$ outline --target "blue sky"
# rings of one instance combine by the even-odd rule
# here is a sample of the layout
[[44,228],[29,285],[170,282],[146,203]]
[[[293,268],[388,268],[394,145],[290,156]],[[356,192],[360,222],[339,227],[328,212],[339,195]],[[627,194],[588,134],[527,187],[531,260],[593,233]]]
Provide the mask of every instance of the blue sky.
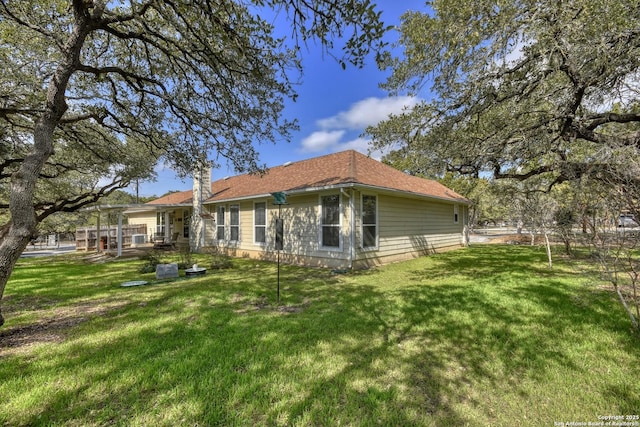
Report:
[[[385,81],[389,73],[380,71],[371,55],[362,69],[347,66],[345,71],[335,60],[323,53],[320,48],[310,45],[308,49],[303,49],[303,70],[302,83],[297,87],[298,97],[296,102],[288,102],[283,113],[285,117],[298,119],[300,130],[292,134],[291,142],[259,145],[260,160],[270,167],[277,166],[289,161],[296,161],[349,149],[368,153],[368,143],[360,137],[365,128],[385,118],[388,114],[401,111],[404,105],[413,105],[417,99],[406,97],[390,97],[378,86]],[[158,178],[156,182],[140,182],[139,196],[160,196],[170,191],[190,190],[192,184],[190,179],[180,180],[172,170],[160,164],[157,168]],[[425,10],[425,0],[379,0],[377,4],[386,25],[398,25],[402,14],[408,10]],[[212,171],[213,179],[236,175],[232,167],[224,165]],[[387,34],[388,41],[395,41],[399,35],[393,30]],[[134,194],[136,190],[132,187],[125,190]],[[373,157],[379,157],[379,153],[373,153]]]

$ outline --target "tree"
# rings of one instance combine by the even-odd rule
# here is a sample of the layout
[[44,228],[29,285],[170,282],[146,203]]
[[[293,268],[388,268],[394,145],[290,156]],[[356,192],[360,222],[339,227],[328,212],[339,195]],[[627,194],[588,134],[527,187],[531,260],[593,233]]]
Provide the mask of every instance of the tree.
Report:
[[496,202],[498,192],[494,190],[494,185],[487,179],[462,174],[455,172],[437,173],[415,157],[405,155],[404,150],[397,150],[389,153],[383,157],[382,162],[411,175],[435,180],[465,197],[472,202],[469,208],[469,225],[472,229],[476,224],[488,221],[494,222],[498,218],[504,218],[506,209]]
[[[618,212],[635,206],[640,197],[640,126],[640,4],[637,0],[627,1],[598,0],[497,2],[486,0],[432,0],[428,11],[408,12],[403,16],[398,47],[403,47],[403,55],[381,54],[380,66],[393,72],[383,86],[393,94],[404,92],[420,96],[425,100],[411,109],[368,129],[375,149],[389,148],[402,151],[415,164],[439,173],[446,171],[525,182],[535,178],[536,190],[547,191],[561,183],[584,181],[597,182],[616,194]],[[607,256],[604,261],[612,262],[616,257]],[[618,248],[630,248],[628,242]],[[628,271],[640,271],[635,265]]]
[[[19,1],[0,0],[0,142],[0,177],[10,190],[7,204],[9,219],[0,229],[0,298],[18,257],[37,229],[37,223],[55,211],[78,209],[151,170],[145,160],[162,158],[187,175],[195,164],[225,157],[241,172],[261,170],[255,143],[286,140],[297,124],[280,118],[285,100],[296,96],[288,72],[301,69],[298,46],[310,38],[319,39],[328,50],[336,38],[346,40],[339,62],[360,65],[370,49],[377,49],[385,28],[370,0],[223,0],[216,2],[208,0],[141,0],[119,1],[95,0],[31,0]],[[94,189],[79,199],[61,200],[57,205],[40,205],[36,200],[51,170],[83,180],[72,160],[57,155],[68,147],[68,154],[90,159],[115,179],[111,186],[97,188],[94,180],[85,186]],[[294,44],[274,36],[274,26],[259,15],[266,7],[268,13],[276,8],[290,19]]]
[[609,180],[618,177],[616,157],[638,157],[640,142],[638,99],[640,62],[640,4],[636,1],[581,0],[570,2],[497,2],[486,0],[436,0],[429,3],[431,11],[406,13],[403,18],[399,45],[404,48],[403,56],[382,55],[380,66],[392,69],[392,75],[383,86],[393,94],[404,91],[422,96],[427,100],[408,111],[367,130],[374,140],[374,147],[401,149],[416,162],[437,171],[449,170],[469,174],[489,173],[495,178],[527,179],[534,176],[542,176],[546,187],[585,176]]
[[[580,187],[586,187],[590,198],[588,208],[590,218],[588,228],[591,231],[581,243],[590,249],[588,265],[596,267],[600,280],[605,279],[612,287],[636,331],[640,331],[640,228],[619,222],[621,212],[633,216],[636,220],[640,219],[640,188],[634,186],[640,173],[640,163],[633,159],[628,159],[624,164],[627,169],[621,169],[622,173],[607,182],[584,179],[574,183],[578,194],[584,194],[586,191],[580,191]],[[584,206],[584,202],[578,199],[576,205],[579,209]]]

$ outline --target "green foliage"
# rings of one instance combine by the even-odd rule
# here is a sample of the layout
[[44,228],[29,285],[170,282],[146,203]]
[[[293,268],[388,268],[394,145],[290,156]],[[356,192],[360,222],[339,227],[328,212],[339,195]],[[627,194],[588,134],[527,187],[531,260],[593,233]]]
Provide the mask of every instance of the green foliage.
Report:
[[[6,260],[0,269],[0,300],[16,260],[42,220],[57,212],[74,212],[139,179],[152,179],[154,166],[163,159],[184,176],[191,174],[195,165],[212,166],[209,156],[229,161],[238,173],[262,171],[255,145],[289,140],[298,123],[281,118],[286,99],[296,99],[293,73],[300,74],[300,40],[316,39],[329,50],[335,40],[344,41],[343,67],[346,61],[359,65],[370,50],[379,48],[385,30],[378,11],[369,0],[259,0],[252,2],[233,0],[192,0],[178,2],[159,0],[113,2],[109,1],[26,0],[0,2],[0,199],[0,210],[8,209],[11,215],[1,214],[0,259]],[[290,18],[291,38],[278,38],[273,23],[282,9]],[[5,321],[0,311],[0,325]]]
[[573,235],[573,229],[577,222],[577,219],[574,211],[571,207],[565,206],[560,206],[554,213],[554,219],[555,227],[558,235],[565,245],[565,253],[569,254],[571,250],[571,243]]
[[494,189],[495,185],[486,179],[480,178],[448,172],[441,178],[437,180],[444,185],[462,195],[474,203],[470,208],[469,223],[473,226],[487,222],[492,222],[495,224],[498,220],[502,220],[508,218],[508,212],[504,209],[499,209],[505,205],[500,203]]
[[575,216],[573,209],[566,207],[559,207],[554,213],[554,221],[560,229],[569,230],[577,223]]
[[179,246],[178,251],[180,259],[178,263],[178,268],[185,269],[191,267],[193,264],[192,260],[193,258],[190,246],[189,245]]
[[637,165],[639,157],[638,73],[640,69],[640,4],[637,0],[621,2],[586,0],[571,2],[497,2],[486,0],[438,0],[429,3],[432,10],[407,12],[403,17],[398,48],[404,49],[400,55],[384,54],[380,65],[393,71],[384,87],[392,93],[407,92],[425,99],[411,111],[394,117],[368,130],[376,148],[391,147],[424,172],[439,175],[449,170],[472,175],[490,174],[495,178],[529,179],[536,176],[543,191],[553,185],[586,177],[612,183],[637,182]]
[[[79,167],[78,179],[94,183],[107,171],[129,179],[147,177],[160,156],[186,174],[192,173],[192,165],[210,152],[229,160],[239,172],[261,169],[253,143],[287,140],[297,125],[280,117],[286,98],[295,98],[291,76],[301,71],[298,44],[316,38],[330,53],[338,37],[344,44],[339,61],[360,66],[371,48],[379,51],[386,28],[380,20],[380,13],[369,0],[311,1],[260,1],[253,5],[233,0],[216,4],[203,0],[179,4],[155,0],[122,4],[107,2],[79,2],[71,6],[65,1],[3,2],[0,8],[0,32],[3,42],[0,81],[0,97],[13,100],[10,107],[2,110],[0,123],[7,132],[3,141],[15,143],[32,131],[45,99],[51,76],[58,70],[70,73],[70,80],[62,95],[74,100],[72,107],[58,125],[56,154],[46,167],[50,169]],[[294,38],[277,39],[271,18],[277,11],[284,11],[282,23],[293,31]],[[61,46],[72,37],[71,30],[86,32],[86,39],[72,52]],[[30,150],[28,142],[24,141],[12,150],[18,160]],[[99,166],[85,178],[80,166],[90,159]],[[67,64],[65,56],[78,54],[78,64]]]
[[155,272],[158,265],[163,263],[163,255],[158,251],[151,250],[145,253],[141,258],[144,262],[139,268],[139,273],[150,273]]
[[116,260],[103,264],[88,264],[82,256],[21,260],[8,287],[7,311],[12,313],[2,331],[0,375],[0,424],[15,426],[40,425],[286,425],[511,426],[543,426],[565,421],[596,422],[599,414],[635,414],[639,405],[640,347],[622,311],[602,288],[584,286],[586,275],[559,261],[553,271],[544,267],[545,256],[537,247],[477,246],[338,277],[324,270],[281,266],[282,306],[275,305],[275,264],[239,259],[237,268],[179,281],[129,288],[119,287],[123,281],[146,277],[135,272],[139,262]]

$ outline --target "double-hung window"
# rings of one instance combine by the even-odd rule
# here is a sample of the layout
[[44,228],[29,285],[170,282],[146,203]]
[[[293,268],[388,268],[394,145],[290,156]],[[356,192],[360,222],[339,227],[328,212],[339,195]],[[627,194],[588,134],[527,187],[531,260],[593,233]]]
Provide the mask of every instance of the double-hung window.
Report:
[[229,240],[235,242],[239,241],[240,218],[240,214],[239,205],[230,205],[230,220],[229,224],[230,232],[230,236]]
[[459,221],[459,206],[458,204],[454,204],[454,223],[456,223],[456,225]]
[[221,241],[225,240],[225,207],[223,206],[218,206],[216,212],[217,234],[217,240]]
[[321,233],[320,231],[321,246],[327,248],[340,248],[340,234],[341,230],[340,223],[340,195],[338,194],[334,195],[321,196]]
[[377,247],[378,236],[377,213],[377,197],[370,195],[362,195],[362,216],[361,221],[362,233],[362,247],[365,249],[372,249]]
[[156,235],[160,236],[164,236],[165,234],[165,212],[158,211],[156,214]]
[[254,205],[254,243],[259,244],[266,244],[266,202],[256,202]]

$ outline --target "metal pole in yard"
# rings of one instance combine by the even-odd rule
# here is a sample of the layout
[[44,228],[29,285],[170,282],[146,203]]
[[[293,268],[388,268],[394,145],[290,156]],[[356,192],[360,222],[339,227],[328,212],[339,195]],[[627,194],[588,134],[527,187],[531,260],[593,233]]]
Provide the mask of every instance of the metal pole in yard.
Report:
[[283,226],[283,221],[281,215],[281,206],[286,203],[286,193],[282,192],[279,192],[271,194],[274,196],[274,204],[278,205],[278,217],[276,220],[276,233],[275,244],[277,252],[277,303],[279,306],[280,300],[280,251],[283,250],[283,241],[284,237]]

